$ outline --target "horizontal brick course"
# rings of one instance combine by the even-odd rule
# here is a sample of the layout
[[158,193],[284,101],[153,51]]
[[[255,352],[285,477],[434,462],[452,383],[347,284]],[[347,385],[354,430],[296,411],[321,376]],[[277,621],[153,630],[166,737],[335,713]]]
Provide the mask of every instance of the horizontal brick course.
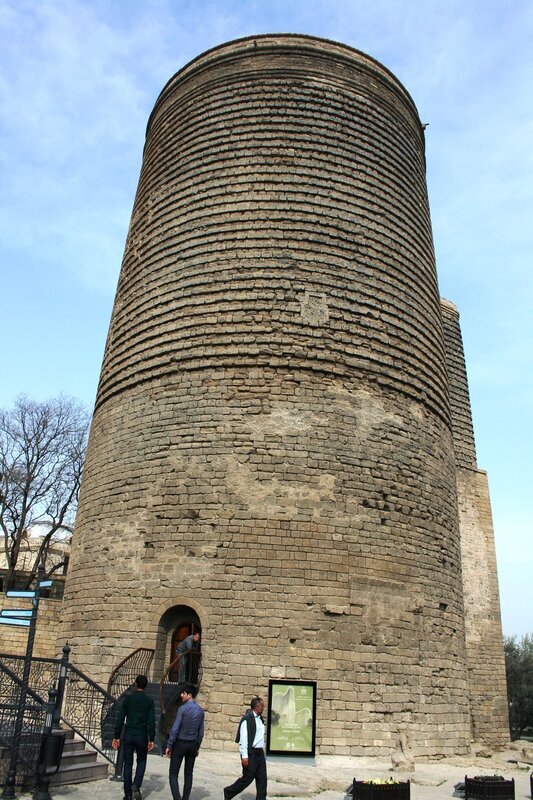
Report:
[[384,67],[358,51],[308,37],[266,37],[232,43],[194,60],[166,85],[150,118],[142,168],[102,369],[73,547],[62,629],[82,665],[104,683],[112,667],[137,646],[156,647],[156,665],[168,661],[171,629],[165,622],[170,609],[187,605],[198,614],[204,631],[203,696],[210,716],[206,743],[230,742],[243,702],[255,691],[265,692],[270,677],[318,680],[317,739],[320,752],[385,753],[395,749],[399,732],[408,728],[414,748],[423,756],[466,752],[470,734],[455,461],[442,323],[426,194],[423,133],[410,96]]

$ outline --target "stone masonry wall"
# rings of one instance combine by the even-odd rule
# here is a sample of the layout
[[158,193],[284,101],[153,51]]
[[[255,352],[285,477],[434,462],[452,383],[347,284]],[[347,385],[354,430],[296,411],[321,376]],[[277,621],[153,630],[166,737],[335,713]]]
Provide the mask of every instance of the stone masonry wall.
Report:
[[459,313],[456,306],[448,300],[441,299],[441,303],[447,368],[449,380],[449,389],[456,465],[461,468],[477,469],[475,442],[467,375],[462,338],[459,319]]
[[140,645],[166,649],[171,633],[164,623],[173,607],[190,606],[202,621],[204,663],[202,697],[209,714],[207,746],[232,746],[234,727],[243,706],[254,692],[265,693],[271,676],[317,680],[317,742],[320,753],[390,753],[406,729],[418,755],[466,753],[470,737],[456,478],[441,315],[426,194],[423,132],[410,95],[384,67],[356,50],[309,37],[266,36],[237,41],[208,52],[180,71],[165,87],[150,118],[141,174],[102,369],[66,589],[62,635],[72,643],[74,661],[103,683],[119,660]]
[[488,483],[486,473],[477,469],[475,448],[467,377],[458,311],[452,303],[443,299],[442,307],[452,412],[452,426],[457,465],[457,482],[461,539],[466,642],[473,740],[495,747],[504,746],[509,740],[509,731],[505,669],[494,536]]
[[458,540],[449,534],[455,523],[455,486],[446,485],[440,470],[448,457],[450,442],[446,428],[412,402],[406,404],[358,385],[287,370],[218,370],[202,376],[193,372],[163,386],[138,387],[96,414],[84,483],[85,500],[81,507],[69,574],[72,590],[65,603],[65,622],[75,661],[103,683],[116,663],[138,646],[155,647],[162,610],[182,602],[198,610],[204,633],[204,699],[209,711],[209,742],[227,744],[245,699],[254,691],[265,693],[270,676],[318,680],[318,742],[321,752],[376,753],[394,749],[398,731],[407,728],[419,753],[452,752],[469,747]]
[[460,469],[457,476],[459,504],[465,608],[465,626],[470,700],[472,720],[472,736],[474,740],[496,748],[505,746],[510,740],[508,716],[507,692],[493,525],[487,476],[485,472]]

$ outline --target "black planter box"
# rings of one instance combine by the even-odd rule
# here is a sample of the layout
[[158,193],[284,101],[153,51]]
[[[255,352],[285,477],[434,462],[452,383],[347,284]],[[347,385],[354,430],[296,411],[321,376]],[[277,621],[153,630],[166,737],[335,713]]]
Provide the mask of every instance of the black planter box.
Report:
[[410,781],[393,784],[373,784],[360,781],[354,779],[353,784],[352,800],[410,800]]
[[474,778],[469,778],[465,776],[465,800],[495,800],[502,798],[509,800],[514,800],[515,796],[515,792],[514,779],[510,780],[482,780]]

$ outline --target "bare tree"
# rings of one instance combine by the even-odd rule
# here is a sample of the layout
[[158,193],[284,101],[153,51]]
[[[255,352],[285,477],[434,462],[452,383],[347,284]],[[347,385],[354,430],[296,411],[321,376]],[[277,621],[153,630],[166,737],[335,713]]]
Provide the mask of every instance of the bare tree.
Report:
[[71,532],[75,516],[85,454],[89,417],[85,408],[75,400],[63,397],[40,403],[20,395],[12,410],[0,410],[0,525],[3,533],[6,570],[4,586],[7,590],[13,583],[21,551],[27,542],[30,530],[37,528],[44,533],[34,554],[27,578],[28,586],[34,578],[40,561],[44,562],[48,574],[60,565],[47,566],[47,556],[51,544],[59,534]]

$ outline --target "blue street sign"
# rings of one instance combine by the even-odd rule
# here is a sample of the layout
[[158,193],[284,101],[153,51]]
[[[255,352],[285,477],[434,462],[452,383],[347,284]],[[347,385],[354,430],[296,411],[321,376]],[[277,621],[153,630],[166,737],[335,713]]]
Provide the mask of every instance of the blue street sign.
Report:
[[45,581],[40,581],[38,584],[38,588],[48,588],[52,587],[53,581],[51,580],[43,580]]
[[20,609],[5,609],[0,612],[0,617],[20,617],[22,618],[31,617],[33,612]]
[[31,622],[30,618],[24,618],[0,617],[0,625],[6,624],[7,625],[12,625],[24,627],[29,627]]
[[7,597],[23,598],[33,598],[37,595],[35,591],[25,591],[9,590],[5,593]]

